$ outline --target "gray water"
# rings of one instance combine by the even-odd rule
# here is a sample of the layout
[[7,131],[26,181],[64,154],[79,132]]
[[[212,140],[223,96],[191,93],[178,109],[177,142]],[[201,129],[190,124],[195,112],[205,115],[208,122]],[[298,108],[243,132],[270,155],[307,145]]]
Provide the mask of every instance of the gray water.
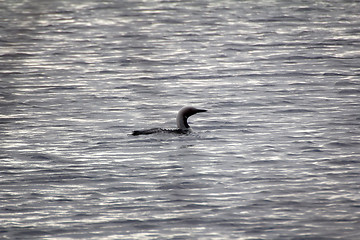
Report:
[[[1,78],[0,119],[0,239],[360,239],[360,3],[356,1],[224,1],[210,0],[188,1],[124,1],[120,0],[96,1],[64,0],[50,1],[2,0],[0,4],[0,74]],[[186,104],[209,110],[189,118],[193,131],[190,135],[162,134],[131,136],[130,131],[155,127],[174,128],[177,111]]]

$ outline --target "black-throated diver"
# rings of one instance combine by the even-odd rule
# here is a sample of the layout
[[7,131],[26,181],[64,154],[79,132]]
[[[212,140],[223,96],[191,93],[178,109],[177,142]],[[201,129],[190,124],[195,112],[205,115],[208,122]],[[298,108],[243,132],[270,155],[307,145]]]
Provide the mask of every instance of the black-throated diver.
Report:
[[186,106],[188,107],[185,107],[181,108],[177,115],[176,122],[177,120],[177,129],[170,129],[154,128],[146,130],[137,130],[132,132],[132,135],[136,136],[137,135],[144,135],[163,132],[170,133],[185,134],[191,132],[191,129],[187,121],[188,118],[193,115],[200,112],[206,112],[207,110],[202,109],[198,109],[193,107]]

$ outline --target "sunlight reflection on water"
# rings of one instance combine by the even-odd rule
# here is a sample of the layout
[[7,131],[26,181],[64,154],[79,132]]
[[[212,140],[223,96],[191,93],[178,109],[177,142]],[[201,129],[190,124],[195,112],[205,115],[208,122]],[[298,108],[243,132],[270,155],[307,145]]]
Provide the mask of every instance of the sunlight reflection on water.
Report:
[[[0,69],[1,179],[1,237],[6,239],[21,238],[110,238],[146,239],[157,238],[195,239],[199,238],[330,239],[358,239],[359,173],[359,82],[358,76],[359,48],[358,24],[360,5],[353,2],[337,1],[329,3],[301,3],[216,1],[183,2],[141,1],[70,2],[65,0],[53,2],[5,2],[0,11],[3,18],[1,25]],[[189,120],[194,132],[184,136],[161,134],[134,137],[129,135],[133,130],[157,127],[174,128],[176,113],[185,104],[208,109],[206,114],[193,116]]]

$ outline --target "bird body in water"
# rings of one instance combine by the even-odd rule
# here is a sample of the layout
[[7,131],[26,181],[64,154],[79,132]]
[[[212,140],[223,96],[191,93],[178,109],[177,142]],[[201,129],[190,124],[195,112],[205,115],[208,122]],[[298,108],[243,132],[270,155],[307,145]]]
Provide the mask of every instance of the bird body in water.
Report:
[[132,135],[136,136],[137,135],[146,135],[156,133],[165,133],[186,134],[192,131],[187,121],[188,118],[193,115],[200,112],[205,112],[208,110],[193,108],[195,107],[183,107],[178,113],[176,118],[177,124],[178,129],[170,129],[154,128],[146,130],[137,130],[132,132]]

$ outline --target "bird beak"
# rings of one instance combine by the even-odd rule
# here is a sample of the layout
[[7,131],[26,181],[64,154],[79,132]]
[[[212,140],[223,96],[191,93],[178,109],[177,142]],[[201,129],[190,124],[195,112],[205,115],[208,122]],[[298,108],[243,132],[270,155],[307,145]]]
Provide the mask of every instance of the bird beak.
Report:
[[203,109],[196,109],[197,113],[200,112],[207,112],[207,110]]

